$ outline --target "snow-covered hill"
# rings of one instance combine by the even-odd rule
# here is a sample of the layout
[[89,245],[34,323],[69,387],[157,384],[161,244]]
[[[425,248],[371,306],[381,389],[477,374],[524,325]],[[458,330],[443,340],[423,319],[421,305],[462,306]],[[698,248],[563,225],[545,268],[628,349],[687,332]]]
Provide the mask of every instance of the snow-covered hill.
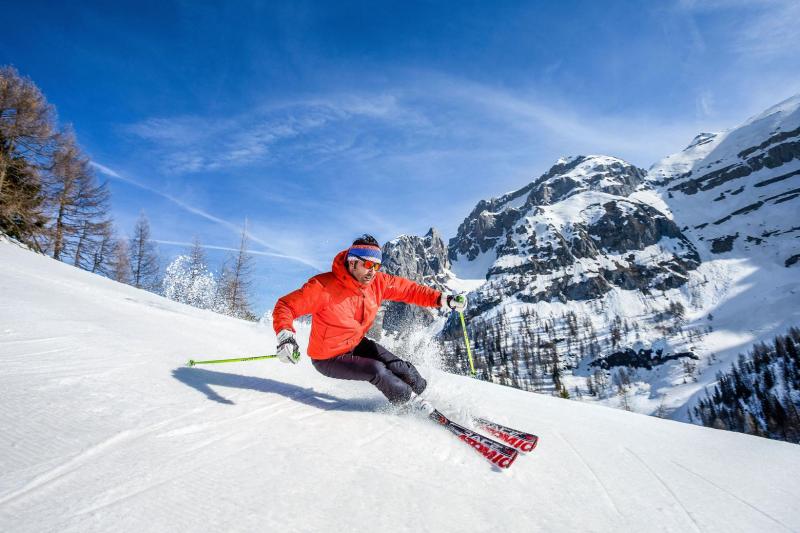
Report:
[[459,417],[478,412],[541,435],[540,446],[505,472],[495,471],[476,453],[425,419],[386,412],[383,398],[368,384],[328,380],[314,371],[306,358],[296,367],[272,361],[189,368],[182,366],[188,358],[235,356],[273,351],[275,339],[269,328],[197,310],[105,279],[0,241],[0,530],[16,532],[165,531],[710,531],[779,531],[800,529],[800,446],[715,430],[525,392],[423,368],[436,404]]

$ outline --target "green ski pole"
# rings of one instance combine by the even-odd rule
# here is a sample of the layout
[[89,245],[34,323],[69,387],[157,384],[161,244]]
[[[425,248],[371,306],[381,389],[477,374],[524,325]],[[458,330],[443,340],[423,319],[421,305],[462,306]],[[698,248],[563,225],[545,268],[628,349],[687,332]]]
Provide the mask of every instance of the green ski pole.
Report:
[[463,312],[459,312],[462,327],[470,365],[471,373],[474,378],[476,376],[476,372],[473,361],[470,344],[464,317]]
[[237,362],[259,360],[276,358],[278,355],[267,355],[263,356],[258,356],[239,358],[212,360],[195,361],[191,358],[186,365],[191,367],[200,364],[213,364],[222,363]]

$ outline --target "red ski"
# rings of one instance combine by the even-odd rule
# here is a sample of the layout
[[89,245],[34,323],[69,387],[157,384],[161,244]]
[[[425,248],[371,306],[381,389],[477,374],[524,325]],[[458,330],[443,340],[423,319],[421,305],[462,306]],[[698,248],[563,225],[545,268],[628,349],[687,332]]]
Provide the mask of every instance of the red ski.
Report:
[[529,452],[533,450],[538,443],[539,438],[535,435],[517,430],[488,420],[483,418],[474,418],[475,425],[513,448],[522,452]]
[[471,446],[494,465],[507,470],[518,456],[518,451],[512,447],[506,445],[464,427],[452,421],[435,409],[428,416],[433,420],[446,428],[446,429]]

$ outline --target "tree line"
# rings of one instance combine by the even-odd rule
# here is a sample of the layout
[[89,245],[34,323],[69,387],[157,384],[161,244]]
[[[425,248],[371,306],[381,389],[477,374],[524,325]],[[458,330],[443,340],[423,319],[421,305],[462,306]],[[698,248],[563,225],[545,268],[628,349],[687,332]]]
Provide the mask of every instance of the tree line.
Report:
[[[624,317],[607,308],[603,300],[590,301],[587,306],[589,313],[606,318],[598,331],[590,314],[567,310],[559,314],[540,315],[535,308],[529,307],[512,316],[505,308],[484,318],[479,312],[486,301],[499,302],[503,295],[489,287],[481,289],[483,294],[467,312],[467,328],[478,378],[523,390],[557,395],[563,398],[582,398],[585,394],[604,399],[616,393],[623,408],[628,405],[627,396],[634,381],[639,379],[635,369],[619,372],[598,368],[585,378],[585,386],[574,385],[568,389],[564,377],[575,370],[585,361],[594,361],[603,355],[626,350],[643,342],[649,330],[658,332],[663,338],[684,337],[690,341],[701,339],[712,328],[686,327],[686,309],[680,301],[654,302],[649,304],[652,315],[644,317]],[[464,374],[470,371],[460,323],[451,317],[439,339],[444,367],[455,373]],[[683,363],[684,382],[695,378],[696,363],[686,359]]]
[[13,67],[0,67],[0,230],[36,250],[88,270],[108,275],[113,271],[114,239],[110,209],[110,193],[106,183],[98,183],[87,158],[81,150],[70,127],[57,128],[54,109],[32,81],[19,75]]
[[[129,238],[118,236],[111,214],[111,194],[107,183],[98,180],[87,156],[81,149],[70,126],[59,127],[55,110],[32,80],[19,74],[13,66],[0,66],[0,232],[39,252],[88,271],[187,303],[237,317],[255,320],[249,302],[252,274],[252,258],[247,252],[246,230],[242,234],[239,251],[226,262],[218,279],[214,279],[214,305],[200,305],[196,299],[187,298],[184,292],[174,290],[178,269],[163,272],[147,218],[142,212]],[[190,275],[198,266],[200,245],[196,243]]]
[[693,418],[706,426],[756,435],[800,444],[800,328],[791,328],[787,335],[779,335],[769,344],[757,343],[747,355],[741,353],[728,372],[717,372],[717,382],[712,389],[707,389],[706,396],[699,401],[693,412]]

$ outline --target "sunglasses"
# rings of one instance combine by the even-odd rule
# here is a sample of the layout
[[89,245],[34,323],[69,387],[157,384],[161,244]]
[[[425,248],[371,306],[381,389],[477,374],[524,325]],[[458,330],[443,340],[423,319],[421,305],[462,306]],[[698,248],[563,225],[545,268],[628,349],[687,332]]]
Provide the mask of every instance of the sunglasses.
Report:
[[361,261],[363,265],[366,269],[371,269],[377,272],[381,267],[381,264],[373,261],[367,260],[361,260]]

